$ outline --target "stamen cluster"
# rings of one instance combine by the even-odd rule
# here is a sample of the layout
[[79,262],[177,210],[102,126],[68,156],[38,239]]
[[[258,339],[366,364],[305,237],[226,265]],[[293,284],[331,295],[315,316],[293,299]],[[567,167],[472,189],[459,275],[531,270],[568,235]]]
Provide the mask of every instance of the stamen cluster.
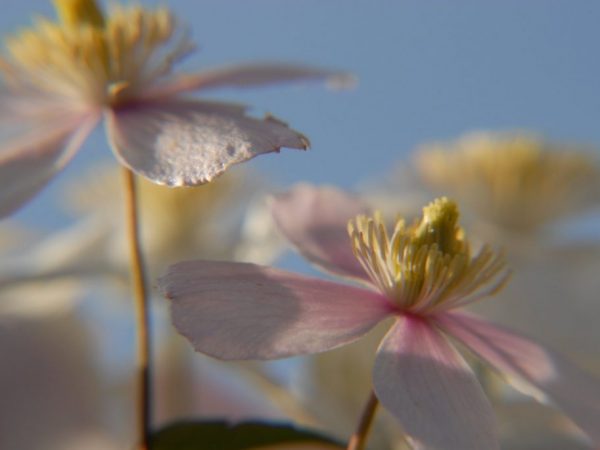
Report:
[[185,34],[177,33],[178,28],[175,18],[167,8],[148,10],[138,6],[127,8],[116,6],[105,19],[93,0],[56,0],[60,22],[55,22],[42,18],[37,19],[34,27],[25,29],[7,40],[6,45],[10,59],[2,61],[3,75],[7,82],[25,89],[34,89],[50,95],[60,95],[67,100],[91,102],[101,105],[118,103],[132,97],[150,84],[170,73],[173,65],[193,49],[193,45]]
[[453,151],[445,146],[428,146],[418,153],[417,166],[425,179],[439,189],[453,193],[463,202],[468,203],[485,219],[509,229],[524,231],[536,228],[564,213],[585,205],[597,194],[600,172],[592,155],[567,147],[555,148],[544,142],[526,135],[520,135],[494,138],[487,135],[472,135],[458,141],[454,146]]
[[420,314],[451,309],[469,303],[494,292],[501,287],[508,275],[503,257],[487,246],[482,247],[476,257],[471,257],[470,248],[458,223],[459,212],[456,204],[446,198],[439,198],[424,208],[422,218],[409,227],[403,219],[398,219],[390,236],[379,212],[372,217],[362,215],[349,222],[348,229],[355,255],[375,285],[403,310]]

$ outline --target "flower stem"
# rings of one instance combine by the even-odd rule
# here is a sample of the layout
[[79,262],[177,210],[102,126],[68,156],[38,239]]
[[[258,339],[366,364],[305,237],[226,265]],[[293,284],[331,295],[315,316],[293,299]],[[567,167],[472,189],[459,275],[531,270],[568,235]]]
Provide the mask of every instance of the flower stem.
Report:
[[137,440],[137,449],[142,450],[149,450],[151,411],[150,368],[151,363],[149,319],[149,303],[146,288],[146,280],[141,251],[136,183],[135,174],[127,168],[123,168],[124,191],[127,231],[130,256],[130,273],[135,305],[136,335],[136,368],[137,390],[136,394]]
[[358,425],[354,433],[351,437],[346,450],[364,450],[368,434],[370,430],[379,402],[373,391],[371,390],[369,398],[364,408]]

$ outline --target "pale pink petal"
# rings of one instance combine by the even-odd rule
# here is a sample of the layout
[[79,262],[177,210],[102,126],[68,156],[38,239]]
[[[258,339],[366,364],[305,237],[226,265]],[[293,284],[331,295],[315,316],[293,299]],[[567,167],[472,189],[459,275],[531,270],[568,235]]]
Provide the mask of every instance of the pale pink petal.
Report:
[[300,354],[324,351],[351,342],[365,333],[390,313],[391,308],[386,299],[374,292],[290,273],[253,264],[206,261],[191,261],[179,263],[170,267],[168,273],[160,281],[160,286],[165,295],[172,300],[172,316],[174,324],[179,332],[188,338],[197,351],[222,359],[274,359]]
[[136,172],[159,184],[175,186],[203,184],[210,181],[233,164],[242,162],[263,153],[276,152],[282,147],[305,149],[309,146],[307,138],[271,116],[261,120],[245,116],[243,108],[238,106],[211,102],[173,100],[166,102],[145,103],[132,107],[107,113],[107,130],[114,152],[121,162]]
[[593,439],[596,444],[600,444],[600,382],[592,377],[582,372],[562,357],[535,342],[516,333],[467,314],[452,313],[442,315],[437,321],[450,334],[458,339],[479,356],[505,375],[518,388],[528,393],[542,393],[577,424],[585,432]]
[[9,215],[25,203],[44,187],[71,159],[95,126],[98,121],[98,117],[64,117],[59,121],[55,119],[48,123],[39,122],[39,128],[31,128],[23,134],[14,136],[0,144],[0,218]]
[[185,92],[226,87],[252,87],[287,82],[310,81],[324,81],[333,88],[344,88],[353,87],[356,83],[356,79],[350,74],[312,67],[280,63],[246,63],[214,68],[193,74],[185,74],[177,76],[152,90],[147,94],[153,98],[161,96],[170,96]]
[[422,319],[405,317],[398,320],[381,343],[376,357],[373,378],[375,392],[383,406],[394,414],[407,434],[418,441],[427,449],[454,450],[490,450],[499,448],[491,407],[472,371],[457,351],[438,330]]
[[348,234],[347,227],[348,221],[358,215],[368,213],[368,208],[358,197],[350,195],[332,187],[317,187],[301,183],[285,194],[279,195],[272,201],[272,214],[280,230],[305,258],[329,272],[369,282],[367,274],[353,254],[351,240]]
[[0,126],[2,129],[2,133],[15,127],[20,128],[32,127],[34,124],[38,126],[43,125],[45,121],[51,121],[57,117],[71,116],[72,109],[66,104],[52,97],[35,90],[22,90],[14,91],[4,86],[0,86]]

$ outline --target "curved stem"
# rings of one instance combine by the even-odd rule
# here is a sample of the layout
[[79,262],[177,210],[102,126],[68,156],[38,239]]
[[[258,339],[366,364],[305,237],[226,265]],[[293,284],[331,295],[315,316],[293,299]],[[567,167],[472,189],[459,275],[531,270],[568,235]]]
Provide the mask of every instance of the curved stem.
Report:
[[347,448],[347,450],[364,450],[368,434],[370,430],[379,402],[372,389],[369,398],[363,410],[360,420],[356,429],[349,441]]
[[130,257],[130,273],[135,305],[136,335],[136,364],[137,394],[136,399],[137,405],[136,409],[137,423],[137,449],[142,450],[149,450],[149,442],[151,414],[150,369],[151,357],[150,350],[149,303],[146,288],[146,279],[141,252],[135,173],[123,167],[124,193],[127,229]]

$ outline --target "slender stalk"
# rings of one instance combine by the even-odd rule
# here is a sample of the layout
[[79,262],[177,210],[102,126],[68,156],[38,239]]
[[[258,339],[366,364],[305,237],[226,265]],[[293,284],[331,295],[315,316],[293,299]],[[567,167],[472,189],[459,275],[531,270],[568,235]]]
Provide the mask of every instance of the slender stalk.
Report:
[[149,319],[149,303],[146,288],[146,276],[144,270],[141,250],[135,174],[127,168],[123,168],[124,193],[128,243],[129,241],[131,283],[134,297],[136,328],[136,369],[137,389],[136,393],[137,445],[138,450],[149,450],[149,442],[151,415],[151,404],[150,367],[151,363]]
[[371,390],[368,400],[362,412],[360,420],[356,429],[349,441],[347,448],[347,450],[364,450],[368,434],[370,430],[379,402],[373,391]]
[[237,365],[237,369],[243,373],[244,378],[248,379],[258,389],[264,394],[266,398],[274,404],[287,416],[302,423],[302,425],[317,427],[320,423],[313,415],[306,411],[294,395],[292,395],[288,389],[284,387],[259,364],[246,362]]

